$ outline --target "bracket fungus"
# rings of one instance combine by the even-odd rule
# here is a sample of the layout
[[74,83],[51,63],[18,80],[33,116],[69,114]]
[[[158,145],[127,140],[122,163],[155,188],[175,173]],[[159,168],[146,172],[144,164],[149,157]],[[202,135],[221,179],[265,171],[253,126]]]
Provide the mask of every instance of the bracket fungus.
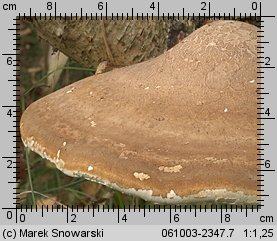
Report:
[[22,115],[20,128],[22,139],[25,145],[38,154],[56,164],[58,169],[70,176],[81,176],[129,194],[132,194],[153,202],[173,204],[179,203],[216,202],[239,204],[257,204],[257,105],[257,27],[238,21],[215,21],[200,28],[167,52],[149,61],[113,70],[109,72],[86,78],[63,88],[31,104]]

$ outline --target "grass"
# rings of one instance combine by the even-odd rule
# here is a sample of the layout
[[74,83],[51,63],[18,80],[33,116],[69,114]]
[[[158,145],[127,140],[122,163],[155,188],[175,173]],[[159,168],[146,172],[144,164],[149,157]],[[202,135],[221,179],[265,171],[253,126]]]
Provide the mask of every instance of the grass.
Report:
[[25,148],[25,153],[27,165],[28,178],[31,191],[32,202],[34,206],[35,204],[36,206],[36,202],[34,192],[33,183],[31,173],[30,165],[29,152],[30,150],[27,148]]
[[32,87],[25,91],[23,95],[25,96],[27,95],[33,90],[43,83],[43,81],[47,80],[48,77],[56,72],[56,71],[61,70],[73,70],[84,71],[95,72],[95,70],[93,69],[77,67],[59,67],[61,68],[57,68],[51,71],[45,75],[35,83]]

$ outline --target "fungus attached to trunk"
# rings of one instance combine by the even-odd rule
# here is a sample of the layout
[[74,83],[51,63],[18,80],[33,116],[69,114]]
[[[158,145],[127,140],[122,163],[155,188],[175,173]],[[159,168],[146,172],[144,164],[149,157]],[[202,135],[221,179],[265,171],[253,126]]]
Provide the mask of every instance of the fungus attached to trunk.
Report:
[[117,69],[81,80],[57,91],[37,101],[28,107],[21,119],[21,136],[25,145],[53,163],[64,173],[71,176],[81,176],[124,192],[138,196],[144,199],[160,203],[185,203],[214,201],[240,204],[257,203],[257,98],[256,88],[257,78],[257,28],[250,24],[234,21],[217,21],[201,27],[174,47],[157,58],[135,65]]

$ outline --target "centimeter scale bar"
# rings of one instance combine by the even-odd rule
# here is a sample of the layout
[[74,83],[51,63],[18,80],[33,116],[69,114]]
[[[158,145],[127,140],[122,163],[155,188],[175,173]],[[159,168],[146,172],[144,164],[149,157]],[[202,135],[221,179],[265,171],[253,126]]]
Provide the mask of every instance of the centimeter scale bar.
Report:
[[[118,207],[114,206],[87,205],[79,206],[58,205],[54,206],[43,205],[39,209],[37,205],[21,205],[17,202],[20,198],[16,196],[14,198],[16,206],[4,208],[1,209],[7,211],[7,216],[9,211],[15,212],[15,223],[21,223],[21,214],[34,213],[40,213],[42,218],[48,213],[66,213],[66,223],[73,223],[79,212],[86,213],[92,213],[92,218],[98,213],[117,213],[117,223],[123,223],[126,212],[141,213],[144,218],[150,213],[164,213],[169,212],[169,223],[173,223],[177,220],[175,215],[179,213],[192,213],[195,218],[204,213],[220,213],[220,223],[224,223],[231,213],[240,213],[247,217],[252,213],[258,213],[264,205],[261,203],[264,201],[263,197],[269,197],[269,194],[265,194],[263,188],[264,174],[257,174],[257,187],[260,194],[257,194],[258,201],[262,204],[254,205],[233,205],[235,204],[225,205],[163,205],[143,206],[139,205]],[[165,20],[170,18],[177,19],[181,18],[196,19],[204,18],[205,19],[222,19],[227,20],[233,18],[237,18],[242,20],[243,16],[258,20],[264,18],[276,18],[272,15],[261,15],[261,2],[260,5],[260,14],[249,15],[241,13],[237,14],[235,7],[233,14],[227,13],[210,15],[210,1],[208,7],[209,14],[195,14],[184,16],[185,9],[182,8],[183,15],[171,15],[162,13],[161,17],[158,10],[157,18]],[[54,20],[63,18],[78,19],[101,19],[108,18],[108,6],[106,1],[106,15],[102,14],[99,15],[91,13],[92,14],[85,13],[85,17],[83,17],[83,8],[80,9],[80,13],[76,14],[72,13],[69,15],[57,13],[56,3],[55,1],[54,6],[54,17],[50,12],[49,15],[38,13],[32,13],[32,8],[29,9],[29,17],[27,13],[20,14],[20,12],[14,20],[40,18],[38,19],[49,18]],[[132,7],[130,16],[125,16],[119,13],[112,13],[110,18],[119,20],[129,18],[133,19],[140,18],[148,20],[156,18],[153,14],[138,14],[134,15],[134,10]],[[264,73],[268,69],[275,69],[275,66],[258,66],[257,78],[261,80],[257,85],[263,85]],[[13,154],[1,157],[4,159],[17,159],[12,163],[17,165],[22,152],[13,150]],[[258,165],[265,167],[265,158],[262,158],[264,153],[258,153],[257,156]],[[14,69],[13,77],[19,79],[9,79],[10,82],[20,82],[20,75],[17,73],[20,69]],[[258,112],[257,120],[274,120],[276,117],[262,117],[263,112]],[[264,54],[264,46],[259,46],[257,53],[261,56],[257,56],[259,61],[265,58],[261,54]],[[262,138],[256,138],[260,142],[256,145],[268,147],[270,143],[260,143],[265,140]],[[267,172],[275,172],[275,169],[266,169],[257,169],[258,173]],[[3,53],[2,56],[12,56],[19,57],[20,53]],[[13,177],[14,181],[9,181],[10,184],[19,184],[18,175]],[[259,90],[258,95],[268,95],[268,92],[261,92],[265,88],[256,88]],[[13,51],[19,51],[20,43],[14,43]],[[262,106],[264,97],[258,97],[257,105]],[[3,105],[4,108],[17,108],[21,105]],[[14,195],[18,195],[19,187],[12,187]],[[8,133],[19,133],[18,124],[13,131],[9,130]],[[15,60],[14,68],[20,66],[20,60]],[[258,37],[263,38],[264,31],[260,29]],[[262,128],[258,128],[259,136],[265,135],[261,131],[265,130]],[[21,30],[17,27],[7,29],[10,31],[16,31]],[[13,142],[18,143],[19,135],[15,135]],[[259,41],[258,44],[269,44],[269,41]],[[19,102],[19,95],[13,94],[17,99],[13,100]],[[258,127],[263,127],[265,123],[258,123]],[[265,61],[261,61],[257,64],[265,64]],[[13,116],[19,118],[21,113],[19,110],[19,115]],[[258,107],[259,111],[266,108]],[[18,150],[18,144],[13,148]],[[21,85],[14,85],[15,89]],[[13,174],[20,174],[17,170]],[[19,36],[18,32],[12,35]],[[14,41],[18,41],[21,39],[15,38]],[[259,152],[265,149],[258,149]],[[128,215],[125,221],[127,222]],[[261,23],[265,21],[260,20]]]

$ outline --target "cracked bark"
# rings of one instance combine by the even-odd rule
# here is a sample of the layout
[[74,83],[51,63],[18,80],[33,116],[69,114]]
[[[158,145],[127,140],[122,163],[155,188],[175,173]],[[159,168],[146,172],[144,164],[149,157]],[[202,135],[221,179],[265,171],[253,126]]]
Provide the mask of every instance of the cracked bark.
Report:
[[54,48],[58,49],[68,56],[86,67],[95,67],[102,61],[109,61],[116,66],[124,66],[144,61],[151,58],[159,55],[169,48],[175,45],[178,41],[178,34],[182,31],[187,35],[203,24],[203,20],[193,21],[185,19],[180,21],[174,20],[158,20],[157,17],[153,20],[128,20],[125,18],[122,20],[113,20],[110,18],[103,20],[90,20],[80,19],[70,20],[70,18],[64,18],[55,20],[51,19],[41,20],[32,18],[32,22],[40,37],[49,42]]

